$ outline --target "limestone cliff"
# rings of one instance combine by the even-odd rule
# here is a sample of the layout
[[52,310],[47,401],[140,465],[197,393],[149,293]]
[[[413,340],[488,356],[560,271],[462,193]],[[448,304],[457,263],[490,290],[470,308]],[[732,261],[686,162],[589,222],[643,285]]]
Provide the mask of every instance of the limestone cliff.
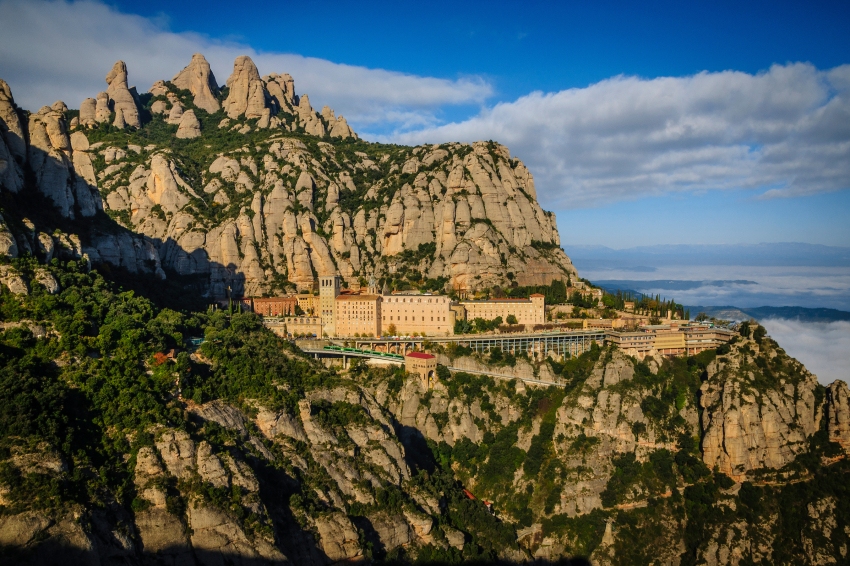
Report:
[[107,76],[108,91],[83,102],[77,116],[57,104],[32,115],[25,135],[9,89],[3,82],[0,97],[0,182],[3,190],[18,194],[24,187],[24,170],[32,170],[36,189],[52,201],[63,218],[91,217],[101,209],[141,240],[106,234],[84,237],[90,259],[129,266],[140,251],[166,272],[204,278],[209,296],[223,296],[226,289],[251,295],[312,287],[317,275],[338,273],[352,286],[372,274],[416,285],[469,289],[509,283],[542,284],[576,273],[561,247],[554,216],[539,208],[532,173],[503,146],[492,142],[408,147],[361,143],[344,118],[327,107],[316,113],[306,95],[296,97],[292,77],[282,74],[261,75],[249,57],[238,57],[224,89],[219,91],[206,59],[196,54],[189,65],[169,82],[159,81],[140,97],[128,85],[128,68],[119,60]]

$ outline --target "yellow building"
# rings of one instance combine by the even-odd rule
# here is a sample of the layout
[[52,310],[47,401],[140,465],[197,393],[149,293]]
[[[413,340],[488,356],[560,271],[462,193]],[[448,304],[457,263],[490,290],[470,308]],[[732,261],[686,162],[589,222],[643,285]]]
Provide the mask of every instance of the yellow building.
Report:
[[532,294],[529,299],[496,299],[476,301],[462,301],[458,303],[464,307],[466,320],[471,321],[477,318],[492,320],[500,316],[505,324],[509,315],[517,317],[517,323],[526,325],[541,324],[545,323],[545,297],[541,294]]
[[319,316],[319,311],[321,310],[320,303],[320,298],[318,295],[306,294],[295,295],[298,305],[304,313],[310,316]]
[[737,333],[724,329],[708,327],[709,326],[693,326],[684,328],[686,355],[694,355],[706,350],[715,348],[724,343],[728,343]]
[[394,326],[396,335],[410,335],[414,333],[427,336],[443,336],[452,335],[454,331],[455,313],[452,309],[451,300],[445,295],[387,295],[382,297],[381,316],[381,328],[383,333],[389,332],[390,326]]
[[654,345],[655,349],[661,354],[670,356],[681,355],[685,353],[685,333],[677,330],[672,330],[668,331],[656,331]]
[[624,332],[610,331],[606,333],[606,341],[616,346],[625,353],[629,355],[641,357],[654,348],[655,342],[655,334],[641,331],[629,332]]
[[328,336],[352,337],[356,334],[360,336],[380,336],[381,326],[382,297],[378,295],[366,295],[352,294],[336,296],[334,313],[335,333]]

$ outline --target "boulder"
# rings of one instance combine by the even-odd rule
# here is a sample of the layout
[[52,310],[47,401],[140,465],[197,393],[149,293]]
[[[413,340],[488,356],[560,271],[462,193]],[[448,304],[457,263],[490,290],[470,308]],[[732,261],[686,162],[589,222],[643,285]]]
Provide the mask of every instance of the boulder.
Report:
[[201,136],[201,131],[200,124],[193,110],[188,110],[182,114],[176,137],[182,139],[191,139]]
[[167,124],[177,125],[181,122],[184,111],[181,104],[178,102],[174,102],[166,120]]

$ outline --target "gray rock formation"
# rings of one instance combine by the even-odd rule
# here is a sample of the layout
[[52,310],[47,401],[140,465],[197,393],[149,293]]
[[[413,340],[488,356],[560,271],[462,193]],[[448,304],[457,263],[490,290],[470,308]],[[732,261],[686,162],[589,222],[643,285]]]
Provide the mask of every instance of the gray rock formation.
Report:
[[0,214],[0,256],[12,257],[13,258],[18,256],[18,248],[16,240],[14,236],[9,229],[4,218]]
[[5,143],[8,153],[17,160],[20,165],[26,158],[26,138],[18,109],[14,101],[10,87],[5,81],[0,80],[0,135]]
[[[797,455],[807,449],[807,438],[817,430],[822,410],[816,406],[814,390],[817,386],[817,378],[803,369],[801,379],[778,382],[771,388],[755,388],[752,384],[759,369],[752,364],[752,355],[741,348],[745,346],[758,350],[759,346],[754,341],[746,340],[733,346],[733,352],[725,362],[715,361],[710,369],[710,378],[701,386],[702,425],[705,432],[702,444],[704,461],[711,468],[718,466],[720,470],[734,479],[741,479],[749,471],[764,468],[780,468],[794,460]],[[762,349],[769,346],[764,342]]]
[[221,108],[216,97],[218,93],[218,86],[208,63],[202,54],[194,54],[189,65],[172,78],[171,82],[178,88],[188,90],[193,94],[193,101],[196,106],[205,110],[210,113],[216,112]]
[[200,124],[193,110],[188,110],[183,113],[179,123],[178,131],[176,133],[176,137],[182,139],[193,139],[201,136],[201,129]]
[[248,56],[240,56],[235,60],[233,72],[226,82],[229,89],[228,96],[222,106],[230,118],[237,118],[244,115],[245,118],[261,118],[267,108],[264,84],[254,63]]
[[62,114],[44,106],[38,113],[30,115],[28,128],[30,145],[28,155],[29,166],[33,170],[38,190],[51,200],[63,216],[74,219],[73,174],[71,160],[71,146]]
[[106,77],[106,81],[109,86],[106,91],[114,110],[116,114],[116,126],[120,116],[124,123],[127,125],[139,128],[141,124],[136,98],[131,91],[128,85],[128,77],[126,64],[122,61],[117,61]]
[[828,387],[827,392],[828,431],[830,441],[840,444],[846,451],[850,451],[850,392],[846,383],[842,381],[835,381]]

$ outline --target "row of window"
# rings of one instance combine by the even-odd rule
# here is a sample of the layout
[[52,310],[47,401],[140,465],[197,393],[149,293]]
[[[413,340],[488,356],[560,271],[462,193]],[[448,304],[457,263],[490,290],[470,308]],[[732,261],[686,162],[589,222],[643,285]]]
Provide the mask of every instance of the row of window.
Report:
[[[425,323],[425,317],[423,315],[420,320]],[[437,322],[441,322],[441,317],[437,316]],[[395,319],[391,315],[388,320],[392,321]],[[386,315],[382,317],[382,320],[386,321],[387,319]],[[446,322],[446,317],[442,317],[442,322]],[[430,317],[431,322],[434,322],[434,316]],[[401,316],[398,316],[397,320],[401,322]],[[404,316],[404,321],[408,320],[408,316]],[[416,322],[415,317],[412,317],[412,322]]]

